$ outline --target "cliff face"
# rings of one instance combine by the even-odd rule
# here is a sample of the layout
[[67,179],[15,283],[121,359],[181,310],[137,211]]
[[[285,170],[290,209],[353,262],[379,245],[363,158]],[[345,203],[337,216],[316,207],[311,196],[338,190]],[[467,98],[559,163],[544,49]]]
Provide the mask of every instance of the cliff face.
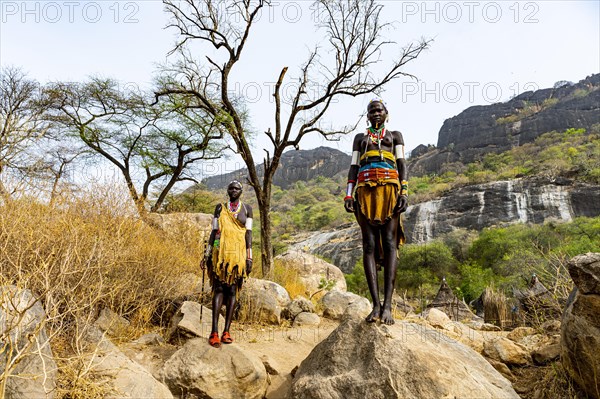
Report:
[[[332,177],[341,172],[348,170],[351,160],[351,156],[333,148],[325,147],[321,147],[311,150],[289,151],[284,153],[281,158],[281,163],[274,177],[274,184],[284,189],[289,188],[295,181],[307,181],[317,177],[317,176]],[[241,169],[230,173],[204,179],[203,182],[209,189],[221,189],[235,179],[245,183],[247,175],[247,169]],[[261,165],[257,166],[259,176],[263,175],[264,167]]]
[[474,106],[445,121],[438,135],[437,149],[426,152],[419,151],[413,155],[410,166],[412,176],[439,172],[444,163],[453,162],[469,163],[481,158],[485,154],[491,152],[498,153],[534,140],[541,134],[552,131],[563,131],[569,128],[585,128],[589,130],[593,125],[600,123],[600,73],[589,77],[573,85],[567,85],[554,89],[544,89],[533,92],[526,92],[506,102],[484,106]]
[[[408,243],[423,243],[459,228],[474,230],[480,230],[486,227],[514,223],[542,223],[548,220],[568,221],[579,216],[595,217],[600,215],[600,186],[574,183],[566,180],[551,182],[538,179],[501,181],[457,189],[438,199],[411,206],[404,215],[404,224]],[[353,224],[332,232],[317,233],[294,246],[299,249],[304,249],[330,259],[346,273],[350,273],[358,259],[362,256],[361,235],[357,225]]]

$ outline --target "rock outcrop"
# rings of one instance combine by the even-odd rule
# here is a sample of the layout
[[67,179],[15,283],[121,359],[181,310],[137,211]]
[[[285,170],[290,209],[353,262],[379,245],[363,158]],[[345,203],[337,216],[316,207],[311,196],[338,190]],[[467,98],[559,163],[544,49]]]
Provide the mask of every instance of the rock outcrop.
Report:
[[0,392],[1,397],[4,393],[7,398],[19,399],[36,398],[51,398],[55,397],[57,366],[54,359],[45,327],[46,314],[42,305],[33,295],[31,291],[13,286],[1,286],[0,291],[0,381],[5,378],[5,392]]
[[93,371],[94,375],[105,381],[108,385],[107,399],[129,399],[144,398],[173,399],[171,391],[154,377],[151,372],[138,363],[132,360],[119,349],[99,330],[91,326],[86,332],[86,340],[94,345],[95,349],[91,352],[87,361]]
[[262,321],[278,325],[281,321],[281,315],[282,311],[291,301],[288,292],[280,285],[271,281],[253,278],[249,278],[246,282],[240,294],[240,303],[244,311],[255,321]]
[[596,399],[600,398],[600,343],[600,253],[590,253],[574,257],[568,264],[569,272],[576,286],[569,298],[562,318],[561,331],[561,341],[562,345],[561,358],[566,369],[580,387],[586,391],[588,395]]
[[510,383],[476,352],[466,346],[424,326],[403,322],[390,326],[372,324],[356,319],[348,319],[319,344],[301,364],[293,380],[292,398],[503,398],[519,398]]
[[570,128],[584,128],[589,129],[594,125],[600,123],[600,73],[589,77],[574,85],[566,85],[556,88],[525,92],[507,102],[483,106],[473,106],[453,117],[446,120],[440,130],[436,150],[424,151],[423,147],[419,147],[410,162],[410,170],[412,176],[439,172],[445,163],[470,163],[491,152],[499,153],[534,140],[543,133],[554,131],[563,131]]
[[[347,172],[349,166],[351,161],[351,156],[333,148],[325,147],[319,147],[314,149],[308,150],[287,151],[281,157],[280,162],[280,166],[275,173],[273,183],[278,186],[284,189],[288,189],[292,184],[298,181],[307,181],[316,178],[317,176],[332,177],[343,171]],[[202,181],[209,189],[222,189],[231,181],[235,179],[244,182],[248,174],[247,169],[243,168],[227,173],[223,173],[217,176],[207,178]],[[257,166],[257,172],[259,176],[263,176],[264,166],[261,164]]]
[[299,249],[289,251],[276,257],[276,260],[283,263],[287,269],[297,273],[300,280],[306,289],[306,294],[308,297],[324,287],[324,283],[330,285],[328,288],[346,291],[346,282],[342,271],[337,267],[311,254],[305,252]]
[[343,292],[335,290],[331,290],[321,298],[321,303],[323,310],[323,315],[331,319],[338,320],[342,318],[346,315],[350,315],[355,314],[361,316],[367,316],[371,310],[370,302],[366,298],[350,292]]
[[162,375],[165,382],[173,393],[181,397],[232,399],[244,398],[249,399],[260,399],[264,397],[268,386],[268,377],[267,372],[260,358],[241,349],[235,345],[224,345],[219,349],[212,348],[204,338],[191,339],[164,364]]

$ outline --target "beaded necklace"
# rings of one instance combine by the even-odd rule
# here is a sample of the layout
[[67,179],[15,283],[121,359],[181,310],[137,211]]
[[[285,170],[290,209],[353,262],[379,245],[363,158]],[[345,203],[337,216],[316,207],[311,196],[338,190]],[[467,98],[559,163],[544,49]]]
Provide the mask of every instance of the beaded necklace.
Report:
[[384,157],[381,148],[381,143],[386,133],[385,125],[380,128],[378,130],[377,128],[369,127],[367,131],[368,136],[372,143],[377,145],[378,147],[380,158],[383,162]]
[[369,127],[367,131],[368,135],[368,136],[373,144],[378,144],[380,147],[380,142],[384,137],[386,133],[385,126],[383,126],[379,129],[376,129],[372,127]]
[[237,204],[233,204],[232,202],[228,202],[228,207],[230,211],[231,212],[235,215],[233,216],[237,218],[237,216],[241,210],[241,201],[238,201]]

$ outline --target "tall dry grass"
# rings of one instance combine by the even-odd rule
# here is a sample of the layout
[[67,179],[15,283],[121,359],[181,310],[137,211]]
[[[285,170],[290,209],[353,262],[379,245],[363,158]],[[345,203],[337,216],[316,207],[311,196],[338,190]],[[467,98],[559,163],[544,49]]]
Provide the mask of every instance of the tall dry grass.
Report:
[[[20,289],[29,289],[42,303],[48,316],[42,327],[47,331],[63,379],[59,381],[59,396],[86,397],[90,384],[85,384],[89,374],[81,357],[85,351],[83,331],[95,319],[102,308],[108,308],[128,319],[132,327],[124,333],[130,338],[152,328],[152,323],[160,322],[164,311],[164,304],[184,294],[180,288],[182,277],[185,273],[199,274],[198,263],[201,250],[199,233],[169,234],[148,226],[132,216],[125,200],[101,190],[81,198],[71,198],[51,208],[34,200],[23,198],[0,204],[0,286],[16,286]],[[9,379],[14,358],[11,364],[2,365],[0,379]]]

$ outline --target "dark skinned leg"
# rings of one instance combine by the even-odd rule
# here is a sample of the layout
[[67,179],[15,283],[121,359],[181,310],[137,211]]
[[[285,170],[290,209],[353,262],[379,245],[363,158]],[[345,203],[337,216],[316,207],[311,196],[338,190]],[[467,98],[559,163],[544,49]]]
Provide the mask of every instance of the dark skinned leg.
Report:
[[367,282],[372,300],[373,308],[371,313],[367,316],[366,321],[369,322],[373,322],[380,317],[381,312],[378,285],[377,273],[374,253],[375,251],[375,240],[378,236],[377,227],[370,225],[364,216],[359,211],[357,214],[357,220],[361,228],[363,243],[363,263]]
[[215,285],[213,292],[212,309],[212,332],[218,332],[218,322],[219,318],[220,310],[222,306],[224,297],[224,289],[223,284],[215,279],[214,283]]
[[236,302],[236,295],[237,285],[225,285],[224,293],[225,292],[224,300],[226,307],[226,312],[225,321],[224,332],[229,332],[231,324]]
[[384,253],[384,300],[381,318],[381,322],[390,325],[395,323],[392,315],[391,308],[392,296],[395,285],[395,281],[397,266],[397,255],[396,238],[399,214],[395,214],[390,221],[385,224],[382,229],[382,238]]

